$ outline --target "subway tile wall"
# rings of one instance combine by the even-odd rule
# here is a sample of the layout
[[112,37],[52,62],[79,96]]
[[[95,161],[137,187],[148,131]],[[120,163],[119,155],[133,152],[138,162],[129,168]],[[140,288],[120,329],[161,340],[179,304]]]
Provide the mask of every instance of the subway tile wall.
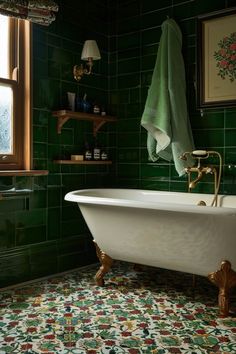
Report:
[[[235,195],[236,157],[236,108],[204,110],[203,118],[195,106],[194,77],[196,61],[196,15],[222,9],[228,6],[235,6],[235,0],[145,0],[93,0],[89,2],[67,1],[59,0],[60,11],[54,24],[46,28],[34,25],[33,60],[34,64],[33,79],[34,86],[33,107],[33,127],[34,169],[49,169],[49,175],[40,177],[14,177],[0,178],[0,189],[9,189],[15,186],[19,189],[27,188],[34,191],[19,198],[0,200],[0,287],[63,271],[97,261],[92,243],[91,236],[77,206],[63,200],[65,192],[82,188],[112,186],[177,191],[187,191],[186,177],[178,178],[173,165],[162,160],[157,163],[148,162],[146,147],[146,132],[140,126],[140,121],[155,62],[161,31],[161,25],[167,16],[175,18],[183,32],[183,51],[186,67],[188,107],[196,148],[214,149],[222,153],[224,160],[224,171],[221,192]],[[118,115],[117,124],[105,124],[99,133],[99,142],[106,147],[113,162],[112,166],[84,166],[56,165],[52,159],[65,157],[82,151],[85,139],[92,140],[91,123],[70,121],[63,126],[62,134],[58,135],[56,131],[56,119],[52,117],[51,111],[67,107],[66,91],[76,92],[81,98],[86,92],[89,99],[104,104],[109,113]],[[73,64],[80,63],[80,57],[83,41],[89,39],[96,39],[101,50],[102,60],[94,64],[94,75],[82,78],[80,84],[74,81],[72,75]],[[212,192],[212,182],[208,180],[200,184],[196,191]]]
[[[156,163],[149,162],[146,147],[146,130],[140,127],[140,122],[155,63],[161,32],[161,24],[167,17],[174,18],[179,25],[183,36],[183,54],[186,68],[187,100],[190,119],[196,148],[215,150],[221,153],[224,161],[223,174],[221,188],[221,193],[236,194],[235,178],[236,174],[236,108],[226,108],[204,109],[202,116],[196,108],[196,95],[194,86],[196,67],[196,45],[197,40],[196,19],[198,15],[224,9],[224,8],[236,5],[235,1],[218,0],[213,2],[209,0],[168,0],[156,1],[132,0],[126,1],[109,1],[110,19],[110,73],[110,103],[114,105],[119,119],[117,125],[117,186],[126,187],[174,191],[187,191],[187,182],[186,177],[178,177],[173,164],[160,160]],[[210,192],[214,190],[213,182],[208,178],[197,185],[195,192]]]
[[[86,123],[82,121],[69,121],[63,127],[61,134],[57,134],[56,128],[57,122],[50,112],[54,110],[67,108],[67,91],[74,92],[81,97],[86,93],[88,100],[95,101],[107,107],[108,101],[108,9],[106,1],[94,0],[86,2],[71,1],[58,1],[60,9],[55,22],[49,27],[33,25],[33,163],[35,169],[49,169],[49,176],[36,177],[0,178],[0,190],[16,187],[22,189],[27,187],[34,192],[16,198],[10,198],[0,201],[0,287],[2,287],[78,267],[97,261],[91,236],[77,205],[63,200],[65,194],[69,191],[83,188],[107,186],[112,180],[111,176],[115,167],[99,166],[86,166],[58,165],[52,162],[56,158],[68,158],[71,154],[83,152],[85,140],[92,141],[92,123]],[[94,64],[94,74],[89,77],[83,77],[79,83],[74,80],[72,72],[73,65],[81,62],[80,58],[83,42],[87,39],[96,39],[101,50],[102,60]],[[98,135],[98,142],[106,147],[111,159],[115,158],[114,133],[115,125],[111,126],[107,124],[101,130]]]

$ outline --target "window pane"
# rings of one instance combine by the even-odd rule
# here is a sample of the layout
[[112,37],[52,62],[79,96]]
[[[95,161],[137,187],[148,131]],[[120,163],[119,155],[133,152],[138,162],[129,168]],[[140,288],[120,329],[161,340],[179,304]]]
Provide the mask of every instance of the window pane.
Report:
[[8,17],[1,15],[0,16],[0,77],[5,78],[9,78],[9,60],[10,56],[9,55],[9,21]]
[[13,95],[11,87],[4,85],[0,85],[0,154],[12,154],[13,152],[13,141],[12,124],[12,120],[13,110],[12,112],[13,104]]

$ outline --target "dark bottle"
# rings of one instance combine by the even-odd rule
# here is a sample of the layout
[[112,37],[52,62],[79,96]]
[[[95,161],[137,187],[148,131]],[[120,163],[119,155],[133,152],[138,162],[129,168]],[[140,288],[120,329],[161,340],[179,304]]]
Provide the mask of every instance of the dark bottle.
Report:
[[100,112],[100,108],[98,104],[94,104],[93,108],[93,112],[94,114],[98,114],[99,116]]
[[87,94],[85,94],[83,98],[82,107],[83,105],[83,112],[88,113],[91,111],[91,105],[89,101],[87,101]]
[[90,147],[87,141],[85,144],[84,159],[88,161],[92,160],[92,152]]
[[101,160],[104,161],[108,160],[108,155],[106,151],[104,150],[102,150],[101,153]]
[[95,140],[93,151],[93,159],[96,161],[101,159],[101,150],[99,146],[98,145],[97,140]]

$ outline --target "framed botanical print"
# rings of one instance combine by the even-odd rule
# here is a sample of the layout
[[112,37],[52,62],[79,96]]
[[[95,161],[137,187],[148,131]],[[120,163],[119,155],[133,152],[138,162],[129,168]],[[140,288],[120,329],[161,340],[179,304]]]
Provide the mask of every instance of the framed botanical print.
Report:
[[208,14],[202,15],[198,17],[197,50],[197,98],[198,108],[211,107],[217,107],[232,106],[236,105],[236,7],[220,11],[215,12]]

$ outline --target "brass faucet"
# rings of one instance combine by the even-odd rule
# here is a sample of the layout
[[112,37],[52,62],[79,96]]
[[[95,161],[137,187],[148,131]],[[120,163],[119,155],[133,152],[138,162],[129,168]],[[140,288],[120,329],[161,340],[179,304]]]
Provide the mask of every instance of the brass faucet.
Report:
[[[185,171],[188,175],[188,189],[190,193],[193,188],[195,188],[197,184],[202,178],[205,174],[209,174],[209,173],[214,175],[214,186],[215,184],[214,193],[214,197],[211,206],[217,206],[217,200],[220,184],[221,175],[222,167],[222,160],[221,156],[218,152],[214,151],[198,150],[190,152],[186,152],[180,156],[181,159],[186,160],[187,160],[187,155],[191,155],[194,158],[198,160],[197,166],[185,168]],[[211,166],[203,166],[201,165],[201,161],[202,159],[206,159],[211,155],[217,155],[219,159],[219,172],[217,176],[217,170],[215,167]],[[195,179],[191,180],[191,174],[193,173],[197,173],[197,177]]]
[[[200,166],[200,164],[199,163],[197,167],[189,167],[185,168],[185,170],[189,177],[188,185],[190,190],[196,187],[197,183],[201,180],[204,174],[214,174],[217,178],[217,172],[215,167],[207,166]],[[197,177],[193,180],[191,180],[191,174],[192,172],[196,172],[198,173]]]

